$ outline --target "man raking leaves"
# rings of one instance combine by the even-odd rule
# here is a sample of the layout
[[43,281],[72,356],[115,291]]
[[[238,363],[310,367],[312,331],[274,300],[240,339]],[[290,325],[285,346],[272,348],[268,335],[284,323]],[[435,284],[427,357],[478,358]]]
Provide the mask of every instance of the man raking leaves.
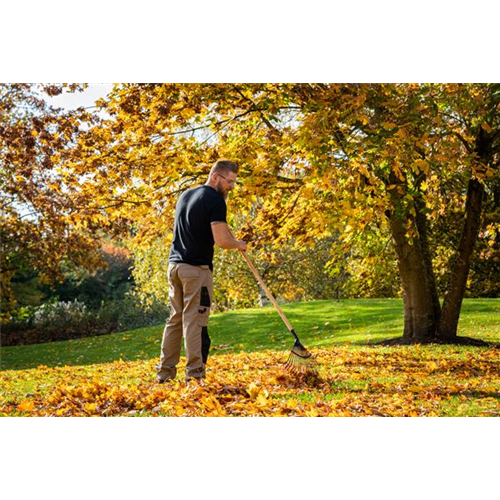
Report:
[[184,336],[187,363],[185,372],[186,380],[204,378],[210,345],[210,340],[207,328],[213,294],[213,262],[214,244],[225,249],[247,250],[245,242],[235,239],[229,230],[226,219],[226,199],[236,183],[238,166],[231,161],[219,160],[212,166],[207,182],[203,185],[185,191],[178,200],[176,207],[173,238],[168,265],[170,316],[163,333],[160,362],[157,368],[157,380],[161,383],[175,378],[181,350],[181,341]]
[[160,362],[157,366],[157,380],[161,383],[175,378],[180,357],[182,337],[184,341],[187,360],[185,374],[187,380],[204,378],[210,345],[210,338],[208,334],[208,322],[213,294],[213,264],[214,244],[224,249],[239,249],[266,293],[295,339],[295,343],[291,352],[286,366],[292,369],[309,367],[311,355],[300,342],[297,335],[245,252],[247,247],[244,241],[235,239],[227,226],[226,215],[226,202],[229,192],[234,188],[237,179],[238,167],[234,162],[219,159],[212,167],[207,181],[204,185],[189,189],[182,194],[176,205],[173,240],[170,251],[168,268],[170,316],[163,333]]

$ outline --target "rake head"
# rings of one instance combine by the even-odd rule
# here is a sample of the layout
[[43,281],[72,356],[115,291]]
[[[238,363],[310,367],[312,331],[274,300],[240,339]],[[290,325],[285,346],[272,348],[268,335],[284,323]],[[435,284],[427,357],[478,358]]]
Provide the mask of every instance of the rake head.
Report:
[[316,363],[310,352],[302,345],[297,338],[288,358],[284,366],[285,368],[293,373],[305,373],[312,370],[316,369]]

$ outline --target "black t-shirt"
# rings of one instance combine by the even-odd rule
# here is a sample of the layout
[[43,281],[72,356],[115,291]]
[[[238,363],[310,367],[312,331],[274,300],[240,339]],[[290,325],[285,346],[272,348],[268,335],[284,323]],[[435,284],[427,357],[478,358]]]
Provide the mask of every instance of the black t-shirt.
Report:
[[211,222],[226,222],[226,204],[223,196],[210,186],[204,185],[183,192],[177,203],[176,208],[173,239],[168,262],[185,263],[193,265],[209,265],[213,271],[214,240],[211,226]]

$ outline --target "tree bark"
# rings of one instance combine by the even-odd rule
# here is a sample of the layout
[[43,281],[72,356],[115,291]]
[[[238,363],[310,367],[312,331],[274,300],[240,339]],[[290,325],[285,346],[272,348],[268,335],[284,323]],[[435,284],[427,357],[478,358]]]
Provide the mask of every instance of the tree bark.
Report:
[[403,339],[408,342],[424,342],[435,338],[436,333],[439,322],[440,310],[434,278],[432,274],[432,268],[425,231],[417,236],[411,245],[406,235],[407,228],[405,219],[395,211],[389,216],[392,235],[394,239],[398,260],[398,264],[403,290],[404,316],[404,332]]
[[[481,223],[482,208],[485,190],[483,184],[475,178],[469,179],[465,210],[463,227],[444,300],[443,309],[438,331],[438,336],[443,339],[452,339],[456,338],[459,317],[467,283],[467,279],[470,268],[470,261],[479,232]],[[477,136],[474,150],[480,164],[488,165],[492,158],[492,141],[493,135],[488,134],[482,127]]]
[[421,253],[428,283],[428,287],[432,304],[434,319],[439,322],[441,317],[441,307],[433,268],[431,251],[429,245],[427,229],[428,225],[426,216],[423,211],[425,207],[425,201],[421,199],[416,201],[416,225],[418,230]]
[[468,275],[470,267],[470,261],[480,228],[482,205],[484,194],[484,186],[476,179],[469,180],[465,211],[465,218],[462,232],[454,263],[452,267],[449,283],[445,295],[442,313],[438,331],[438,337],[445,339],[452,339],[456,337],[459,317],[463,300],[465,293]]

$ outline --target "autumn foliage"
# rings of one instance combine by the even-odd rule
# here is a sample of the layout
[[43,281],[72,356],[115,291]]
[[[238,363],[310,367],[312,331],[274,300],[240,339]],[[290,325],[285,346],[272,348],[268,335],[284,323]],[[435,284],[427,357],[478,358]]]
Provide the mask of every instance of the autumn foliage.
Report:
[[[500,191],[500,86],[496,84],[296,84],[292,83],[258,84],[129,84],[117,84],[93,113],[82,109],[67,113],[47,107],[37,93],[59,93],[60,86],[4,85],[0,88],[0,134],[2,162],[2,231],[8,236],[3,239],[2,282],[7,309],[13,305],[8,293],[11,278],[24,261],[38,264],[46,279],[57,279],[65,260],[90,268],[97,266],[95,235],[102,231],[128,240],[131,248],[144,262],[134,273],[139,284],[149,283],[159,259],[148,259],[145,249],[154,244],[168,246],[176,200],[183,190],[204,182],[212,163],[223,156],[239,163],[241,184],[229,201],[230,222],[240,238],[245,239],[270,262],[279,258],[279,249],[291,244],[299,253],[323,241],[332,242],[327,270],[336,277],[347,269],[347,258],[353,253],[360,262],[348,267],[360,283],[369,269],[377,268],[394,272],[394,266],[379,266],[379,255],[387,251],[392,265],[396,261],[405,309],[404,341],[454,340],[477,239],[481,240],[483,264],[498,256]],[[383,285],[364,286],[385,293],[395,291],[394,281]]]
[[247,353],[220,355],[210,358],[207,378],[201,382],[186,383],[182,378],[159,386],[155,381],[153,361],[119,362],[98,365],[52,368],[41,366],[32,370],[2,372],[0,376],[2,391],[0,398],[0,411],[5,415],[41,416],[311,416],[385,416],[500,415],[498,396],[500,385],[498,366],[500,355],[498,349],[467,351],[449,349],[441,351],[418,346],[411,350],[403,348],[340,348],[312,350],[319,366],[317,371],[299,375],[283,370],[286,353],[280,352]]
[[[98,253],[99,242],[96,238],[96,232],[101,226],[93,214],[86,212],[86,201],[78,196],[81,179],[64,168],[70,155],[70,145],[76,140],[83,118],[88,123],[92,123],[92,117],[82,109],[74,112],[66,112],[49,106],[43,97],[61,94],[63,86],[24,84],[0,84],[0,228],[2,235],[0,261],[1,278],[2,320],[9,320],[11,310],[17,305],[10,286],[12,278],[21,270],[36,268],[43,282],[50,283],[63,278],[63,267],[69,263],[95,270],[101,263]],[[73,85],[63,87],[74,92],[83,86]]]
[[[229,213],[244,217],[236,230],[260,250],[270,244],[276,249],[291,241],[300,250],[326,238],[337,238],[335,255],[331,259],[331,272],[340,272],[351,249],[367,246],[377,250],[361,252],[366,261],[360,270],[376,265],[377,253],[385,251],[372,243],[379,237],[391,244],[396,259],[403,292],[405,315],[404,337],[407,342],[455,338],[474,247],[478,237],[489,239],[496,246],[498,225],[490,216],[481,232],[484,208],[493,196],[493,211],[498,212],[498,174],[500,143],[500,87],[495,84],[282,84],[119,84],[101,105],[110,118],[80,135],[70,169],[76,174],[92,176],[82,190],[92,192],[91,204],[96,212],[104,210],[111,225],[134,226],[134,245],[145,246],[171,231],[175,203],[180,191],[204,181],[212,162],[223,156],[238,161],[243,184],[230,202]],[[442,272],[444,303],[440,305],[436,271]],[[452,234],[446,230],[452,220],[457,228]]]

